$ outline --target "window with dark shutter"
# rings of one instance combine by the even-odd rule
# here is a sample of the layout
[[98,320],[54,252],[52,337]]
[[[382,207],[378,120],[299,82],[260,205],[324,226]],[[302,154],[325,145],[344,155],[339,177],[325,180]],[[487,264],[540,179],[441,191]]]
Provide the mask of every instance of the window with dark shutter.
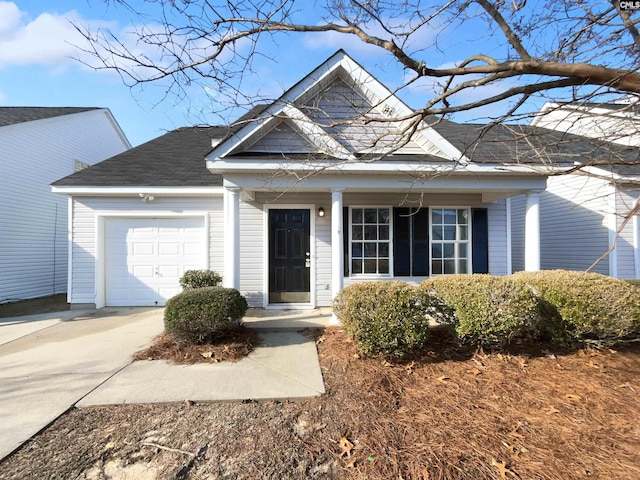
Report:
[[485,208],[474,208],[472,211],[472,249],[473,253],[472,262],[472,269],[473,273],[489,273],[488,258],[488,210]]

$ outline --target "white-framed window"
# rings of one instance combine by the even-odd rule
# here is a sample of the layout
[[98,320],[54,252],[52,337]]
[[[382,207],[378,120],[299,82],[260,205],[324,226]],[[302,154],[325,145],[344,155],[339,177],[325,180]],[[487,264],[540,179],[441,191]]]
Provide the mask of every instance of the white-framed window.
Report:
[[430,217],[431,275],[466,273],[471,273],[471,224],[470,220],[471,214],[469,208],[432,208]]
[[392,272],[392,207],[350,207],[349,212],[350,217],[349,222],[350,230],[349,235],[350,269],[351,275],[371,275],[390,276]]

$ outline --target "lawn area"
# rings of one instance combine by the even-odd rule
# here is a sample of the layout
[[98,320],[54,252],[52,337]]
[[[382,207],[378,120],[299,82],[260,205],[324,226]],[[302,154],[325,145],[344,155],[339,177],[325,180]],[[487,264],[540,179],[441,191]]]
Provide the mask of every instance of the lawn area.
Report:
[[487,353],[456,345],[450,338],[436,334],[424,356],[399,364],[361,357],[342,331],[333,328],[316,337],[327,395],[298,402],[262,402],[112,406],[70,411],[0,465],[0,478],[100,479],[105,478],[166,479],[293,479],[297,478],[380,479],[523,479],[640,478],[640,348],[638,344],[621,349],[550,351],[540,347]]

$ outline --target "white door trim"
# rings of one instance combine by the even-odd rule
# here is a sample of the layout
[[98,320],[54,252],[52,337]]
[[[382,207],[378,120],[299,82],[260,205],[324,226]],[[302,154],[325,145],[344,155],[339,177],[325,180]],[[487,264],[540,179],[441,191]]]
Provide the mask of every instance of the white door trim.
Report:
[[[315,221],[315,204],[263,204],[263,256],[264,260],[263,271],[263,307],[266,309],[285,309],[289,308],[304,309],[312,309],[316,307],[316,269],[317,257],[316,252]],[[310,258],[311,262],[310,279],[310,303],[299,303],[269,304],[269,252],[268,248],[269,230],[269,209],[308,209],[310,214]]]
[[209,216],[207,211],[192,211],[176,212],[161,210],[156,211],[133,211],[129,212],[117,211],[100,211],[96,213],[95,221],[96,241],[95,278],[95,300],[96,308],[102,308],[106,306],[106,285],[105,230],[106,220],[110,218],[178,218],[203,218],[203,241],[205,246],[204,253],[203,264],[209,267]]

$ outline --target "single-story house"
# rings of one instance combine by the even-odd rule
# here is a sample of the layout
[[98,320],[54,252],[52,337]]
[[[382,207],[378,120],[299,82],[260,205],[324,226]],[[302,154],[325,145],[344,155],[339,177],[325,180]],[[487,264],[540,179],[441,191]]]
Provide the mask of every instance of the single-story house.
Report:
[[516,158],[500,139],[513,137],[499,130],[491,134],[496,142],[484,142],[485,135],[475,135],[470,128],[449,121],[410,123],[411,110],[343,51],[338,51],[268,106],[257,107],[230,126],[181,128],[54,183],[53,191],[70,196],[71,273],[68,300],[73,305],[161,305],[179,290],[178,279],[187,268],[209,268],[223,273],[224,285],[241,290],[251,306],[269,308],[310,308],[330,305],[334,295],[351,282],[376,279],[399,279],[418,282],[434,274],[484,272],[505,276],[512,271],[510,198],[524,194],[527,203],[521,218],[525,227],[524,266],[531,271],[540,268],[539,198],[546,186],[547,172],[538,168],[534,156]]
[[51,192],[51,182],[131,148],[130,144],[109,110],[105,108],[65,107],[0,107],[0,303],[5,303],[67,292],[68,278],[68,250],[67,225],[68,203],[64,197]]

